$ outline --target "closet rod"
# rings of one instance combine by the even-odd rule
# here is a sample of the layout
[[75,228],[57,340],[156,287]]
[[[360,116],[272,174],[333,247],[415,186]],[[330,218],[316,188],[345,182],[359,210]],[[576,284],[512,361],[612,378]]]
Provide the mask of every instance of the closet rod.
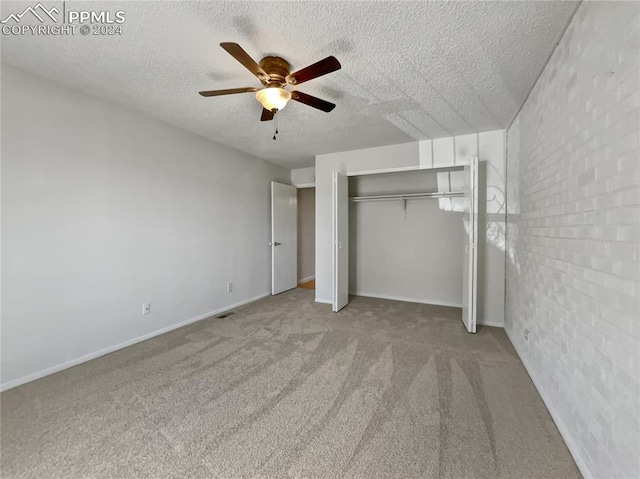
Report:
[[401,200],[425,198],[440,198],[461,197],[466,196],[464,192],[435,192],[430,193],[417,193],[405,194],[383,195],[362,196],[350,197],[350,201],[358,202],[365,201],[397,200]]

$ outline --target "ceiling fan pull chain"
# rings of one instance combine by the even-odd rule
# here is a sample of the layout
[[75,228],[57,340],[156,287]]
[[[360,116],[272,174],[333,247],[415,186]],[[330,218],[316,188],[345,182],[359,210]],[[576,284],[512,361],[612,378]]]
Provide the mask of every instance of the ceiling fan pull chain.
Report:
[[274,133],[273,140],[275,140],[277,139],[276,135],[278,134],[278,128],[277,126],[278,118],[274,111]]

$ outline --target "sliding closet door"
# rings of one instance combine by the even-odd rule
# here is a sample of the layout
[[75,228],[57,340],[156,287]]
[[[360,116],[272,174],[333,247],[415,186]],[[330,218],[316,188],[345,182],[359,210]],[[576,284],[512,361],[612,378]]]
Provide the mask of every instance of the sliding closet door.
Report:
[[477,195],[478,191],[478,158],[473,158],[465,169],[465,190],[468,200],[468,209],[467,214],[464,220],[464,249],[463,272],[463,311],[462,320],[468,332],[472,333],[476,333],[477,307],[477,284],[478,276],[477,267],[478,209]]
[[344,175],[334,171],[333,176],[333,311],[336,312],[348,304],[349,281],[348,268],[349,259],[348,254],[349,238],[348,205],[348,178]]

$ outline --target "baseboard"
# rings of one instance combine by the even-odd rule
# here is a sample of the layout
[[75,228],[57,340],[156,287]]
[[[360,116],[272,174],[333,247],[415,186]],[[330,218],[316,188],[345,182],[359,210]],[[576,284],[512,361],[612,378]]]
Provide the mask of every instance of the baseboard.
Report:
[[400,301],[441,306],[460,308],[462,308],[462,304],[428,300],[411,298],[395,296],[391,295],[384,295],[372,293],[360,292],[349,292],[350,295],[354,295],[359,296],[381,299]]
[[309,277],[298,280],[298,284],[302,284],[312,280],[315,280],[315,275],[311,276],[309,276]]
[[328,304],[333,304],[333,301],[331,300],[327,300],[315,297],[315,302],[319,303]]
[[[436,301],[429,301],[400,297],[389,295],[383,295],[358,292],[351,292],[348,294],[358,296],[369,297],[379,299],[383,299],[408,302],[424,304],[429,304],[439,306],[462,308],[461,304]],[[483,326],[504,328],[504,324],[502,321],[488,320],[479,320],[477,324]],[[333,304],[333,300],[327,300],[319,298],[316,298],[314,302],[328,304]]]
[[478,320],[477,323],[479,325],[491,327],[495,327],[504,328],[504,322],[502,321],[489,320],[483,319],[485,320]]
[[152,338],[179,328],[241,306],[271,295],[269,292],[239,302],[198,316],[184,321],[123,342],[57,365],[42,370],[2,384],[0,387],[0,391],[5,391],[13,388],[83,363]]
[[580,472],[585,479],[594,479],[594,476],[585,461],[574,439],[570,429],[564,422],[558,412],[553,402],[551,401],[542,384],[528,363],[526,356],[519,351],[517,343],[513,338],[509,330],[505,327],[505,331],[516,352],[542,399],[567,446]]

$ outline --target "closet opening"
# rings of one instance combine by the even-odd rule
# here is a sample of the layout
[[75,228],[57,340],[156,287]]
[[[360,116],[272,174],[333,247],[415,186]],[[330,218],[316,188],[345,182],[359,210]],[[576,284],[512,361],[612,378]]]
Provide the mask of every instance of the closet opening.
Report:
[[462,308],[463,239],[463,184],[458,185],[458,191],[452,191],[451,178],[463,173],[459,168],[446,171],[424,170],[349,177],[349,293],[355,295]]
[[466,164],[442,166],[412,170],[345,175],[338,172],[333,173],[333,284],[334,288],[333,311],[337,312],[347,305],[352,295],[460,308],[462,321],[468,331],[474,333],[476,328],[477,292],[477,211],[478,159],[473,157]]
[[297,188],[297,281],[300,288],[315,290],[315,187]]

